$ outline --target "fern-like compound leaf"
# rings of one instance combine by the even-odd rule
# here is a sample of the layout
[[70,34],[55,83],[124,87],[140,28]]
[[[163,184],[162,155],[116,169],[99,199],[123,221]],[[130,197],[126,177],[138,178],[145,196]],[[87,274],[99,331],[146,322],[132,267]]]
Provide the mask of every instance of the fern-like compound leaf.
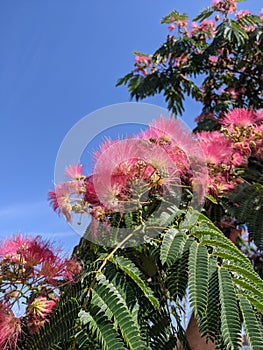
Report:
[[189,286],[190,304],[194,312],[197,317],[201,317],[205,310],[206,310],[208,293],[208,279],[209,268],[208,261],[209,263],[207,248],[195,242],[191,246],[190,250],[189,263]]
[[246,297],[245,297],[241,295],[239,299],[240,299],[240,307],[242,314],[244,326],[246,334],[248,337],[250,345],[253,350],[259,350],[263,349],[263,328],[261,323],[256,316],[255,313]]
[[229,272],[223,268],[218,268],[219,288],[220,295],[221,317],[221,327],[222,335],[224,342],[227,346],[227,350],[238,350],[241,342],[241,336],[240,331],[241,327],[237,299],[234,286]]

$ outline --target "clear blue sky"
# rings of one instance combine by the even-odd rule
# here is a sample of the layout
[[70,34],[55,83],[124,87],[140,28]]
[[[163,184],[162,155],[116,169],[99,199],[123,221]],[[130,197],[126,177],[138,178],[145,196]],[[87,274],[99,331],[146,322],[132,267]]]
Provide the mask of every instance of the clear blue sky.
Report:
[[[0,66],[0,121],[1,178],[0,185],[0,238],[17,232],[39,234],[57,241],[68,252],[79,240],[79,236],[71,230],[62,217],[58,217],[49,206],[47,200],[47,191],[52,188],[55,158],[63,138],[77,121],[97,109],[112,104],[129,101],[129,95],[124,87],[114,88],[117,79],[130,71],[134,63],[133,50],[151,52],[163,42],[167,34],[167,26],[160,24],[160,19],[174,8],[193,16],[203,7],[210,5],[210,0],[193,1],[165,0],[100,0],[96,1],[82,0],[13,0],[0,2],[0,41],[1,45]],[[250,0],[245,3],[240,4],[240,8],[247,8],[258,14],[263,4],[261,0]],[[183,119],[190,125],[199,111],[189,102]],[[165,107],[161,97],[146,101]]]

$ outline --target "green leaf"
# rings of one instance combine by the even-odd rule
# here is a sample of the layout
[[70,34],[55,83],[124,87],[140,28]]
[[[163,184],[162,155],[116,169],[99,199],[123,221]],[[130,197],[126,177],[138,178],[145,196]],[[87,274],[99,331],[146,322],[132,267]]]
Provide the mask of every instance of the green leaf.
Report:
[[202,316],[203,312],[206,310],[208,293],[208,253],[206,247],[195,242],[193,242],[190,249],[189,264],[189,288],[190,304],[195,314],[198,318]]
[[238,274],[240,278],[246,279],[251,283],[253,283],[262,293],[263,289],[263,282],[259,276],[258,275],[258,274],[253,271],[248,270],[246,267],[244,267],[228,263],[223,263],[222,267],[223,266],[226,269],[232,272],[234,272]]
[[141,272],[133,262],[129,259],[125,257],[121,256],[114,256],[116,257],[112,257],[109,261],[110,261],[114,264],[133,280],[134,283],[139,287],[155,308],[159,308],[159,303],[158,298],[154,297],[153,292],[146,284],[142,278],[142,274]]
[[202,10],[200,14],[193,19],[193,21],[202,21],[206,19],[212,15],[214,11],[214,10],[213,6],[209,6],[207,7],[203,10]]
[[187,239],[187,238],[186,234],[182,232],[178,232],[178,230],[176,229],[169,229],[165,234],[162,243],[160,251],[160,258],[163,266],[166,262],[168,266],[171,266],[174,262],[182,253],[182,249],[184,246]]
[[[89,311],[82,310],[79,314],[80,320],[86,327],[88,327],[94,337],[100,344],[102,350],[117,350],[115,349],[125,350],[124,344],[121,342],[120,337],[113,323],[109,321],[103,312],[97,307],[91,307]],[[80,332],[76,337],[80,343]],[[82,339],[82,347],[84,344],[84,339]]]
[[219,290],[218,271],[218,267],[217,263],[215,259],[210,259],[209,264],[209,271],[210,279],[209,277],[208,295],[208,299],[206,311],[202,317],[200,321],[199,329],[202,335],[207,337],[207,339],[211,339],[214,342],[220,333],[220,329],[221,325],[220,318],[221,312],[219,300]]
[[179,13],[178,11],[174,10],[171,12],[166,16],[162,18],[161,23],[165,23],[167,24],[171,23],[171,19],[176,20],[174,21],[181,20],[185,20],[189,17],[184,13]]
[[[140,330],[138,324],[134,322],[134,318],[132,314],[128,308],[125,300],[118,290],[117,286],[107,280],[103,274],[97,276],[97,282],[94,287],[94,289],[104,302],[112,313],[119,327],[124,340],[131,350],[140,350],[146,347],[140,335]],[[100,304],[96,306],[100,308]]]
[[256,316],[255,313],[247,299],[247,298],[241,295],[239,298],[240,302],[240,308],[242,313],[244,326],[246,334],[248,337],[250,345],[253,350],[262,350],[263,348],[263,328],[261,323]]
[[220,294],[221,316],[221,327],[223,339],[229,350],[238,350],[241,339],[240,331],[241,327],[238,306],[235,291],[231,277],[229,272],[223,268],[218,268],[219,288]]

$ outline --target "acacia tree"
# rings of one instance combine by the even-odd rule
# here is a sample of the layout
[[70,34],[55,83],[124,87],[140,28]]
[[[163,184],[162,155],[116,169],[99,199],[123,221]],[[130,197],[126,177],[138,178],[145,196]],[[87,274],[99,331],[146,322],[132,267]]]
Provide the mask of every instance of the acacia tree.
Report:
[[[248,224],[250,236],[261,250],[262,238],[262,140],[263,126],[261,73],[263,40],[261,18],[246,12],[237,13],[235,0],[214,0],[212,6],[204,10],[195,20],[190,29],[187,16],[174,11],[163,19],[171,31],[165,43],[152,55],[136,54],[135,69],[118,83],[127,84],[131,95],[139,100],[163,91],[169,108],[182,114],[184,95],[188,94],[203,104],[203,112],[198,120],[197,137],[205,159],[205,166],[190,136],[183,131],[178,120],[163,118],[152,123],[146,131],[138,135],[135,143],[125,140],[107,141],[97,153],[96,171],[89,175],[83,174],[81,164],[65,170],[70,180],[58,185],[49,196],[54,209],[62,213],[70,222],[73,213],[92,216],[92,222],[74,252],[82,261],[84,266],[82,278],[72,287],[61,289],[61,306],[39,332],[27,338],[23,349],[159,349],[175,349],[179,346],[189,349],[192,344],[182,325],[182,301],[189,290],[190,306],[198,322],[200,332],[214,349],[238,349],[241,342],[241,327],[245,328],[252,350],[263,349],[262,304],[263,286],[261,278],[254,270],[256,264],[252,255],[245,256],[229,238],[236,243],[236,234],[241,232],[239,224]],[[205,194],[205,208],[200,212],[193,209],[193,197],[198,201]],[[202,165],[193,171],[188,157],[190,150],[195,164]],[[127,162],[120,162],[122,152],[126,155]],[[199,84],[192,78],[199,77],[204,80]],[[76,325],[72,329],[72,318]],[[109,149],[112,156],[107,158]]]
[[[95,155],[96,160],[93,174],[86,176],[81,165],[71,166],[65,170],[69,180],[56,186],[50,194],[50,199],[54,209],[64,215],[70,223],[74,216],[89,213],[92,217],[92,222],[74,253],[84,264],[84,273],[78,283],[61,293],[63,305],[74,300],[69,309],[57,310],[60,314],[50,318],[49,323],[36,334],[27,338],[25,349],[31,348],[40,349],[55,346],[60,349],[176,349],[179,341],[184,348],[190,349],[191,337],[186,338],[182,323],[182,301],[189,289],[190,305],[198,322],[201,333],[213,348],[224,349],[238,349],[241,342],[241,327],[244,326],[253,349],[261,349],[263,328],[261,323],[263,286],[261,278],[256,274],[250,261],[205,214],[192,209],[193,203],[197,204],[208,190],[207,199],[216,201],[234,188],[242,179],[236,175],[241,165],[245,168],[248,164],[249,152],[243,153],[238,140],[232,139],[232,128],[237,131],[243,130],[239,122],[254,121],[254,125],[250,131],[250,151],[255,153],[262,148],[262,140],[257,137],[258,128],[263,128],[262,113],[244,109],[235,109],[220,119],[221,130],[198,133],[199,143],[183,129],[178,119],[162,117],[151,123],[148,128],[133,139],[107,140]],[[72,329],[72,317],[77,313],[75,328]],[[205,164],[200,156],[200,147],[205,155]],[[228,227],[231,231],[237,230],[233,224]],[[56,334],[67,334],[66,340]],[[71,327],[71,336],[68,330],[69,319]]]
[[[186,14],[180,14],[175,10],[162,19],[162,23],[169,24],[169,34],[165,43],[152,54],[141,54],[136,52],[136,61],[134,70],[119,80],[118,85],[124,84],[128,86],[131,96],[139,100],[160,93],[164,95],[169,109],[176,113],[182,114],[184,110],[184,99],[186,94],[202,104],[202,113],[196,118],[197,124],[195,131],[210,130],[219,130],[222,126],[220,122],[223,113],[237,107],[258,110],[263,109],[263,78],[262,74],[263,62],[263,8],[258,16],[253,14],[248,10],[237,11],[237,3],[242,1],[228,0],[213,0],[213,4],[204,10],[189,25],[189,19]],[[249,226],[250,238],[254,240],[258,248],[262,248],[263,229],[262,216],[262,156],[258,150],[251,152],[249,144],[251,137],[250,130],[243,131],[247,128],[252,128],[256,121],[251,118],[236,126],[240,131],[230,130],[233,141],[238,142],[244,153],[248,151],[248,166],[239,173],[245,181],[239,186],[226,198],[211,202],[206,214],[214,221],[221,217],[226,207],[229,213],[241,223],[245,223]],[[260,140],[262,136],[259,130],[256,138]]]

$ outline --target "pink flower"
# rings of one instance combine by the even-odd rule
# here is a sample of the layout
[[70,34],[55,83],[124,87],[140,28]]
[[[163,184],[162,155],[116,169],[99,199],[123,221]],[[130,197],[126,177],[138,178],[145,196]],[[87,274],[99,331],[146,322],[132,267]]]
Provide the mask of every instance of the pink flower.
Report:
[[71,258],[73,259],[66,259],[65,262],[65,269],[64,276],[63,276],[65,280],[73,282],[75,277],[80,274],[81,270],[82,272],[82,267],[80,263],[77,261],[75,257]]
[[72,223],[71,213],[72,205],[71,207],[70,197],[69,195],[72,190],[72,188],[70,188],[70,183],[62,183],[55,186],[55,191],[50,191],[48,194],[48,198],[53,208],[53,210],[63,214],[66,218],[68,222]]
[[218,131],[213,131],[211,132],[205,131],[198,133],[198,138],[202,149],[207,160],[208,164],[213,164],[217,165],[224,164],[230,164],[232,156],[232,143],[225,135]]
[[214,36],[216,29],[216,25],[214,21],[213,20],[209,20],[205,19],[199,26],[196,22],[192,22],[190,35],[192,36],[199,35],[199,39],[200,38],[201,35],[203,39],[206,36],[210,38]]
[[218,61],[218,57],[216,56],[211,56],[210,55],[209,60],[212,64],[216,64]]
[[263,8],[262,8],[259,15],[260,19],[263,20]]
[[189,19],[184,19],[186,20],[177,20],[176,23],[178,27],[181,27],[185,29],[186,30],[187,30],[187,26],[189,22]]
[[73,165],[66,167],[65,174],[65,175],[71,179],[76,180],[78,180],[84,176],[82,175],[83,169],[83,165],[79,164],[75,164],[77,165]]
[[29,303],[26,310],[28,319],[28,323],[27,325],[31,334],[33,334],[39,331],[39,330],[44,324],[48,319],[48,317],[52,312],[56,305],[55,301],[42,296],[39,296],[34,299],[31,303]]
[[21,263],[21,255],[24,255],[32,245],[32,241],[28,238],[22,238],[19,232],[15,237],[12,237],[5,240],[2,243],[0,250],[0,255],[3,259],[7,259],[10,261],[17,263]]
[[171,32],[175,29],[175,25],[174,24],[170,24],[168,27],[169,32]]
[[95,206],[100,205],[100,202],[95,189],[94,184],[94,176],[92,175],[85,178],[85,180],[86,190],[84,198],[86,202],[92,206]]
[[20,320],[14,316],[14,315],[11,309],[4,305],[0,302],[0,348],[4,350],[12,349],[13,350],[17,349],[17,342],[22,330],[21,329]]
[[251,15],[251,12],[248,10],[240,10],[242,11],[238,11],[236,15],[237,20],[238,19],[242,17],[244,17],[248,15]]
[[238,167],[243,165],[247,165],[243,163],[245,162],[243,161],[246,161],[245,157],[238,152],[234,152],[233,154],[231,163],[235,166],[233,167]]
[[256,114],[256,119],[257,119],[256,123],[258,124],[262,124],[263,122],[263,108],[259,110],[258,110]]
[[224,115],[222,119],[220,121],[221,125],[228,126],[232,126],[244,128],[253,125],[256,120],[256,115],[254,111],[243,108],[236,108],[231,111],[225,114]]
[[236,0],[213,0],[212,3],[212,4],[215,8],[215,10],[216,10],[223,13],[232,13],[236,11]]
[[148,64],[151,60],[152,59],[148,56],[140,55],[141,56],[137,55],[135,58],[135,61],[140,64]]
[[56,305],[56,302],[53,300],[49,300],[45,297],[41,296],[37,297],[27,306],[27,314],[29,315],[36,316],[43,319],[47,319],[46,318],[53,310]]

